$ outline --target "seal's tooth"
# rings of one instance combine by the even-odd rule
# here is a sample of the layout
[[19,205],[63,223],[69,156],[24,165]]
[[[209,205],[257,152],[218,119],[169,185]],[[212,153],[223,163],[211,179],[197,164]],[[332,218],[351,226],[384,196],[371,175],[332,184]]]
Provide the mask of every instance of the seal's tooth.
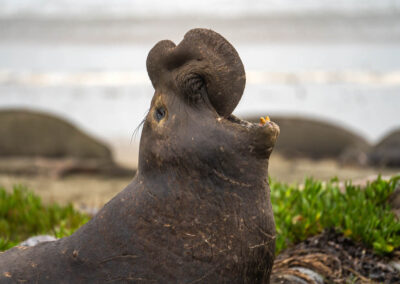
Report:
[[267,123],[270,122],[270,118],[269,116],[265,116],[265,119],[264,117],[260,117],[260,125],[263,126]]

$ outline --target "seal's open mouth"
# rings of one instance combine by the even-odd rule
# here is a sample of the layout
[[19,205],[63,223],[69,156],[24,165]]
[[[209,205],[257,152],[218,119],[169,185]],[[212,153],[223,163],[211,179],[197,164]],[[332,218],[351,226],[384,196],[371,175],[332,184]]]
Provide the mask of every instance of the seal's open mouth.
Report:
[[263,150],[260,149],[268,149],[269,154],[271,152],[279,135],[280,131],[279,127],[276,123],[272,122],[268,116],[260,118],[260,122],[256,123],[253,123],[240,119],[233,115],[227,116],[227,121],[244,128],[250,135],[254,140],[254,145],[255,149]]
[[227,120],[233,123],[238,124],[245,127],[249,128],[254,126],[256,125],[255,123],[251,123],[247,121],[241,119],[237,117],[232,114],[227,117]]
[[231,114],[231,115],[227,117],[227,120],[233,123],[235,123],[248,128],[253,128],[258,127],[256,128],[265,127],[271,123],[277,125],[271,121],[269,117],[270,116],[260,117],[260,122],[258,123],[252,123],[245,120],[243,120]]

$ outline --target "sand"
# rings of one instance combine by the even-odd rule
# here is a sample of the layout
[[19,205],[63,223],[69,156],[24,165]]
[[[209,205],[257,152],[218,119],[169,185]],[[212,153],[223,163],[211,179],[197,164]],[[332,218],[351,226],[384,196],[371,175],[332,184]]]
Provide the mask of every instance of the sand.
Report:
[[[10,191],[14,185],[20,184],[29,188],[42,197],[43,201],[46,203],[56,202],[62,204],[73,203],[76,208],[86,211],[91,213],[102,206],[119,192],[125,188],[133,177],[117,178],[104,177],[97,175],[75,175],[59,179],[43,176],[26,176],[4,175],[0,175],[0,185]],[[272,155],[270,162],[270,175],[274,180],[289,183],[301,183],[305,177],[312,177],[322,180],[328,180],[336,175],[341,180],[351,179],[356,182],[380,174],[386,176],[390,176],[396,174],[400,174],[400,169],[383,169],[348,167],[344,167],[331,160],[314,161],[306,159],[287,160],[277,155]]]

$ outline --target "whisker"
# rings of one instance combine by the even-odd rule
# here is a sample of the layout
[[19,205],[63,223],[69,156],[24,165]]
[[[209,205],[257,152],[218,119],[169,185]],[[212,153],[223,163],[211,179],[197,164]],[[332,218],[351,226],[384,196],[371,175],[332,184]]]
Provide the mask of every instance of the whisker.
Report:
[[137,135],[140,129],[143,125],[146,120],[147,115],[150,109],[148,109],[145,113],[144,117],[143,119],[135,129],[131,136],[130,143],[131,145],[133,140],[136,140]]

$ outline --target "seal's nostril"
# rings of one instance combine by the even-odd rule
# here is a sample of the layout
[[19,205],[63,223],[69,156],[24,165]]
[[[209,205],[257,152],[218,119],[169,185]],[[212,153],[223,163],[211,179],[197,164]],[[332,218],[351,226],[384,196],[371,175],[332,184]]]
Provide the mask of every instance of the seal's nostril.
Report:
[[162,107],[157,107],[155,110],[154,115],[155,119],[159,122],[160,121],[165,117],[166,113],[166,112],[165,108],[161,106]]

